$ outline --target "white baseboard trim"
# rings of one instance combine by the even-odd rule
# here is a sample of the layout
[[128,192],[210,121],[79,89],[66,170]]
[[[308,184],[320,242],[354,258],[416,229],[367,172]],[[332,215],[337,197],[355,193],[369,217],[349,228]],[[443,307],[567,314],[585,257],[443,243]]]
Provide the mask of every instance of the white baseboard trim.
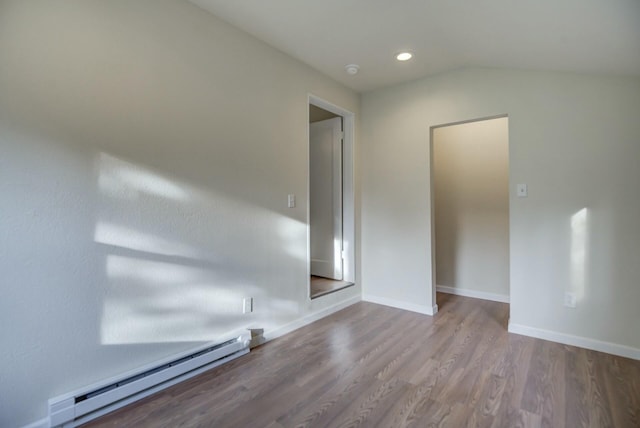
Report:
[[49,426],[49,418],[47,417],[45,418],[44,418],[24,426],[21,428],[48,428]]
[[360,295],[356,295],[323,309],[296,320],[288,324],[270,331],[265,331],[264,336],[265,341],[269,341],[289,333],[311,323],[361,301]]
[[458,295],[468,297],[481,299],[499,302],[508,303],[511,301],[508,295],[478,291],[469,289],[462,289],[453,287],[436,285],[436,291],[444,293]]
[[633,359],[640,360],[640,349],[614,343],[601,341],[594,339],[541,329],[518,324],[514,324],[509,321],[508,328],[508,332],[564,344],[588,349],[624,357]]
[[[264,335],[265,342],[274,339],[327,316],[331,314],[361,301],[361,297],[357,295],[340,302],[285,325],[269,332],[265,332]],[[49,418],[47,417],[27,425],[21,428],[49,428]],[[246,329],[242,329],[241,331],[246,331]],[[150,365],[158,365],[154,363]]]
[[420,305],[403,301],[365,294],[363,294],[362,300],[365,301],[401,309],[419,313],[431,316],[435,315],[438,311],[438,306],[434,305],[431,307],[427,305]]

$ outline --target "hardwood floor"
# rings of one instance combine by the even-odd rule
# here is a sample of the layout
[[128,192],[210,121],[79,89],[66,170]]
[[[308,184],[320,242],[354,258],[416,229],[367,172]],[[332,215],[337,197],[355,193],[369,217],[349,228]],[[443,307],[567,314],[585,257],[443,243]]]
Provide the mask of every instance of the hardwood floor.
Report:
[[312,275],[310,278],[310,297],[313,299],[345,288],[354,285],[352,282],[331,279]]
[[247,355],[92,422],[91,427],[352,427],[609,427],[640,427],[640,362],[610,355],[507,333],[508,305],[499,303],[438,293],[439,314],[433,317],[368,303],[359,303],[253,350]]

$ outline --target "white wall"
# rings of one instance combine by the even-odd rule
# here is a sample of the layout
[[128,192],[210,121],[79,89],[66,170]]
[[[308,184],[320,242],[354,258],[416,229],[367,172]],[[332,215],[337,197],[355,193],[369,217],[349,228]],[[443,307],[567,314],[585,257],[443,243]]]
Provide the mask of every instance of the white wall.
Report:
[[[640,199],[638,195],[640,147],[640,79],[603,77],[572,74],[481,69],[466,69],[364,94],[362,101],[362,279],[364,295],[430,306],[433,302],[432,277],[429,158],[429,128],[435,125],[503,114],[509,114],[510,174],[510,278],[511,322],[518,325],[622,345],[638,350],[640,346],[640,312],[637,307],[640,300],[640,226]],[[576,309],[563,307],[563,294],[577,285],[582,290]],[[586,240],[580,238],[579,220],[572,231],[572,217],[587,208]],[[519,199],[514,197],[515,183],[528,183],[530,197]]]
[[460,292],[506,300],[509,294],[509,212],[508,117],[492,119],[435,128],[432,135],[434,207],[436,246],[436,282],[438,286],[450,287]]
[[[224,336],[229,330],[250,325],[270,332],[360,294],[359,285],[313,301],[308,300],[306,207],[308,166],[307,156],[308,92],[358,114],[358,95],[188,3],[180,1],[83,1],[31,2],[16,0],[0,4],[0,291],[0,427],[14,427],[46,416],[46,399]],[[241,315],[241,298],[255,297],[255,314]],[[287,209],[287,193],[298,195],[297,208]]]

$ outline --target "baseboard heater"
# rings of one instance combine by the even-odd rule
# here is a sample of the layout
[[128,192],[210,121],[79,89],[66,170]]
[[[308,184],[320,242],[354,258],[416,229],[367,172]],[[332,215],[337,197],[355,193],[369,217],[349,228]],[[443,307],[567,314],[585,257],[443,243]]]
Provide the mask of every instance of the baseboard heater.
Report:
[[179,355],[174,359],[162,362],[154,367],[147,367],[136,373],[130,373],[118,379],[112,379],[102,384],[96,385],[58,397],[49,400],[49,427],[75,427],[161,390],[245,354],[249,352],[250,333],[246,332],[222,343],[211,345],[186,355]]

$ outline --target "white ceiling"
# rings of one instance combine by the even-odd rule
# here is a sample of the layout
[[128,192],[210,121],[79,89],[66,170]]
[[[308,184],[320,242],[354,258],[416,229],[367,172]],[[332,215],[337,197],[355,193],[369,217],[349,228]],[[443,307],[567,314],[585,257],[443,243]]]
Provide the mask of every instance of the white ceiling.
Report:
[[[189,0],[219,17],[356,90],[362,92],[462,67],[476,66],[640,76],[640,0],[313,0]],[[398,63],[393,54],[405,49],[413,51],[416,58],[406,63]],[[354,76],[348,75],[343,67],[351,63],[359,64],[360,72]]]

